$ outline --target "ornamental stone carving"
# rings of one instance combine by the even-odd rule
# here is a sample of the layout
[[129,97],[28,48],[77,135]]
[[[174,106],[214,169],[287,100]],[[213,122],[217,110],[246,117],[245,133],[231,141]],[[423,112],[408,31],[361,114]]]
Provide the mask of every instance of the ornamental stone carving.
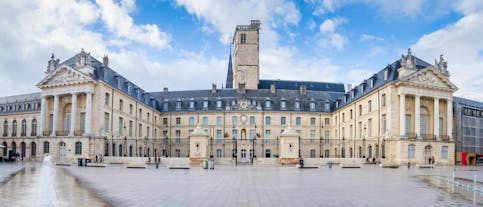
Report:
[[55,57],[53,53],[52,54],[50,60],[48,61],[48,65],[46,70],[45,73],[46,74],[48,74],[55,70],[59,65],[60,60],[59,59],[55,59]]
[[449,73],[447,69],[447,61],[445,61],[442,54],[441,53],[439,63],[435,58],[435,64],[434,64],[436,69],[442,74],[449,77]]
[[82,51],[78,54],[76,56],[76,65],[77,67],[86,66],[90,66],[91,64],[91,58],[90,53],[86,53],[83,48]]
[[416,59],[412,56],[410,48],[408,50],[408,54],[405,56],[406,55],[402,55],[401,60],[401,66],[408,69],[412,69],[415,70],[416,68]]
[[411,82],[426,85],[428,85],[442,87],[447,87],[447,85],[434,75],[435,74],[425,72],[420,74],[419,74],[411,80]]
[[70,70],[63,68],[58,73],[53,75],[47,82],[45,85],[50,85],[67,83],[81,81],[88,80],[87,78],[80,74]]

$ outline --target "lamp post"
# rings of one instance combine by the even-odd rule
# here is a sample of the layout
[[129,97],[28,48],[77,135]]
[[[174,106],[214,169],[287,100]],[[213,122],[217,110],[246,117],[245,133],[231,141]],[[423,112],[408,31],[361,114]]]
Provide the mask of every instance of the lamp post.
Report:
[[233,133],[235,129],[235,126],[233,126],[232,129],[232,138],[235,146],[233,151],[233,155],[235,158],[235,165],[237,165],[237,152],[238,154],[237,149],[237,140]]
[[256,136],[257,130],[256,132],[257,127],[255,123],[255,133],[252,137],[252,154],[251,161],[252,165],[255,157],[255,144]]
[[363,157],[366,158],[366,146],[365,139],[366,129],[366,125],[364,125],[364,129],[363,140]]
[[145,137],[144,142],[144,158],[146,156],[146,152],[147,142],[147,137]]

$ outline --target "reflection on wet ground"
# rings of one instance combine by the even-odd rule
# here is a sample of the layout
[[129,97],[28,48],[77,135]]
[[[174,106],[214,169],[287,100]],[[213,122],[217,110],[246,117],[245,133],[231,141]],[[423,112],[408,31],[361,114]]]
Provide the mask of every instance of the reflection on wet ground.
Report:
[[3,206],[110,206],[110,204],[101,199],[93,192],[84,187],[77,179],[66,172],[65,169],[51,166],[27,166],[11,177],[6,179],[0,187],[0,205]]
[[477,182],[475,189],[474,184],[472,180],[461,178],[456,178],[452,182],[452,178],[443,176],[422,175],[417,177],[427,183],[432,187],[438,188],[446,192],[453,198],[456,200],[463,200],[470,201],[475,206],[483,206],[483,194],[481,191],[482,187],[481,182]]

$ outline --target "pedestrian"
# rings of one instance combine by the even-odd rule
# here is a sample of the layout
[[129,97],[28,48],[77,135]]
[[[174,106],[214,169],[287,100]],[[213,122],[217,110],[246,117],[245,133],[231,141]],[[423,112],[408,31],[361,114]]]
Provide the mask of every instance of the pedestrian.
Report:
[[160,168],[159,167],[159,163],[157,159],[155,159],[156,165],[156,169]]
[[98,163],[98,155],[96,155],[95,160],[96,163]]
[[409,162],[408,161],[407,168],[410,169],[411,163]]
[[160,157],[158,157],[158,163],[162,162],[161,161]]
[[432,159],[432,163],[434,166],[435,162],[434,154],[431,159]]
[[329,162],[328,165],[329,163],[329,168],[332,168],[332,162],[330,160]]
[[430,156],[428,160],[429,164],[433,163],[432,162],[432,158]]

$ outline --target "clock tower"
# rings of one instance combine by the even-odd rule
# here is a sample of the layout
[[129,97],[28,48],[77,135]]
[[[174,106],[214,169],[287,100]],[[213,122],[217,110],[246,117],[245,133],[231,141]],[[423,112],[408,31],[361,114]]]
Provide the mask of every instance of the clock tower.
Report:
[[233,88],[237,89],[244,86],[244,89],[258,89],[259,77],[259,36],[260,24],[261,24],[259,20],[251,20],[250,25],[237,25],[233,39],[234,52],[233,53],[234,60],[233,81]]

